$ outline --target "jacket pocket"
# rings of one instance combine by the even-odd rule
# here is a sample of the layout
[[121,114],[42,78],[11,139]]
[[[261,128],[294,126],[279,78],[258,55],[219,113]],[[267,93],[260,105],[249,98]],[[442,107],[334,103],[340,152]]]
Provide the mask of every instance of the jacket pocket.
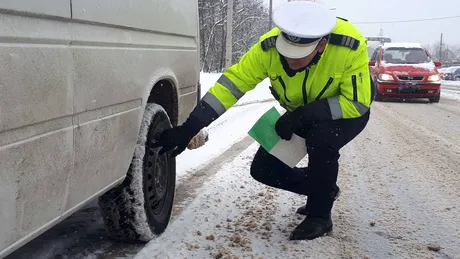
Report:
[[356,103],[358,100],[358,95],[357,86],[356,75],[352,75],[352,79],[353,95],[353,99]]
[[319,100],[326,91],[330,86],[333,83],[334,79],[333,77],[330,77],[327,82],[326,84],[316,98],[316,100]]

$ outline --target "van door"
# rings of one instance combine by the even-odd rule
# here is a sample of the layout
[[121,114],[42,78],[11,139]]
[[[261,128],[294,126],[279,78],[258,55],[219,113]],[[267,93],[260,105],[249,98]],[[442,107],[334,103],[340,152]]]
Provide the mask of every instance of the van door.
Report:
[[[124,178],[131,162],[135,147],[143,113],[142,104],[142,97],[150,79],[146,78],[142,73],[148,69],[148,65],[142,66],[144,47],[135,46],[136,41],[142,40],[143,33],[119,26],[112,23],[123,18],[114,12],[120,9],[128,13],[127,18],[134,20],[139,19],[136,9],[123,9],[121,2],[106,0],[72,0],[73,21],[72,26],[72,50],[74,58],[75,108],[75,148],[74,172],[70,178],[69,193],[66,209],[71,212],[84,202],[106,191]],[[106,19],[103,23],[93,22],[95,17]],[[142,9],[142,4],[137,4],[144,1],[136,1],[136,6]]]
[[50,224],[59,219],[63,210],[68,176],[73,169],[73,131],[72,118],[73,114],[72,55],[69,47],[70,37],[70,28],[63,18],[70,18],[70,1],[56,0],[15,0],[13,1],[0,1],[0,59],[2,64],[0,68],[0,257],[45,230]]

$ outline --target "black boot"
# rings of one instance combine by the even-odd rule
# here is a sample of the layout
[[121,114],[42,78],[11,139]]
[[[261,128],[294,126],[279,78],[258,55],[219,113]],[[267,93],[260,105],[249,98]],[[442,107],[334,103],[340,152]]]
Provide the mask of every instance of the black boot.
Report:
[[324,236],[332,232],[333,226],[330,214],[323,217],[319,217],[307,216],[291,233],[289,240],[310,240],[314,239],[318,237]]
[[[308,211],[306,207],[306,205],[304,205],[302,206],[297,209],[297,213],[303,215],[307,216],[308,215]],[[340,189],[337,185],[336,190],[335,201],[340,195]]]

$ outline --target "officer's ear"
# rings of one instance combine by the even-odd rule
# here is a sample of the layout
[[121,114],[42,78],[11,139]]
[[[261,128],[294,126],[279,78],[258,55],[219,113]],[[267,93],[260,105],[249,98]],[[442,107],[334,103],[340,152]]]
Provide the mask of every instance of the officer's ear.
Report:
[[320,42],[317,46],[317,49],[319,53],[322,53],[326,47],[328,40],[326,38],[322,38]]

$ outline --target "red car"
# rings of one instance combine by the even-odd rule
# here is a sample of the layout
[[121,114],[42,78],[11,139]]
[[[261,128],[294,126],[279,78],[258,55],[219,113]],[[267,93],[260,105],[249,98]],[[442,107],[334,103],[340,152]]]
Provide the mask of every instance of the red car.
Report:
[[381,101],[383,97],[425,98],[428,98],[430,102],[439,102],[440,96],[441,78],[437,69],[442,64],[439,62],[433,62],[430,55],[427,50],[417,43],[385,43],[376,48],[369,62],[369,66],[372,79],[376,87],[375,100]]

